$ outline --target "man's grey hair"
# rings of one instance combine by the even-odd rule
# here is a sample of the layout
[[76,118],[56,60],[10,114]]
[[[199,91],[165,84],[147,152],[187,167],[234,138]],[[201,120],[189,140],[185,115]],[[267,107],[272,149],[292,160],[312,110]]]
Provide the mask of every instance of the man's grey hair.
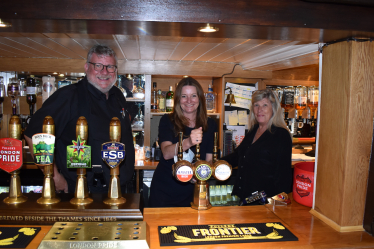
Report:
[[87,63],[90,62],[91,58],[92,58],[92,54],[94,53],[99,56],[114,56],[116,64],[117,65],[118,63],[116,54],[113,49],[105,45],[99,44],[95,45],[89,50],[89,51],[87,55]]

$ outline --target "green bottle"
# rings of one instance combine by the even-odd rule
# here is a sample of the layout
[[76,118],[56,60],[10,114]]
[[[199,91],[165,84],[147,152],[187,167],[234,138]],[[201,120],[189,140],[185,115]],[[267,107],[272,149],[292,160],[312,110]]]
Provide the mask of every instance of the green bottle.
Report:
[[173,96],[174,96],[173,87],[171,86],[169,86],[169,90],[166,95],[166,112],[172,112],[173,110],[174,105],[174,101]]

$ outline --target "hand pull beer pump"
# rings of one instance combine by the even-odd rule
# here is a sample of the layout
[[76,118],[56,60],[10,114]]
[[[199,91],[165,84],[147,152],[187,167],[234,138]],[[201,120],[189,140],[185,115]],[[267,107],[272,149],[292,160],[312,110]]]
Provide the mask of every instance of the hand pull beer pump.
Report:
[[[52,138],[53,144],[46,143],[41,141],[35,146],[37,151],[39,149],[41,159],[36,159],[40,161],[38,162],[43,162],[44,168],[44,181],[43,185],[42,196],[37,201],[37,203],[42,204],[52,204],[60,202],[60,198],[56,196],[55,185],[53,177],[54,170],[53,157],[54,145],[54,141],[55,127],[53,118],[50,116],[46,116],[43,122],[43,127],[42,129],[43,133],[39,134],[35,134],[33,137],[33,145],[34,143],[34,136],[41,136],[49,138]],[[35,161],[36,154],[34,150],[34,159]],[[52,157],[52,160],[47,159]]]
[[176,179],[182,182],[187,182],[191,180],[193,176],[192,165],[189,161],[185,160],[183,160],[183,132],[179,132],[179,138],[178,157],[178,161],[174,164],[172,165],[173,175]]
[[[77,180],[76,182],[75,197],[69,201],[75,205],[84,205],[89,204],[93,202],[93,199],[89,197],[87,181],[86,176],[86,169],[84,168],[77,168]],[[88,135],[88,126],[87,121],[85,117],[81,116],[77,121],[76,128],[76,136],[78,141],[78,137],[80,138],[79,142],[83,143],[87,141]],[[79,152],[80,148],[78,148]]]
[[212,206],[210,202],[209,193],[209,187],[207,181],[211,175],[219,181],[225,181],[231,176],[232,172],[232,166],[227,162],[223,160],[218,160],[218,132],[214,132],[214,137],[213,160],[213,165],[212,165],[205,161],[200,160],[200,156],[199,145],[197,145],[196,152],[197,152],[196,157],[197,161],[194,165],[194,172],[195,176],[198,180],[195,185],[194,192],[194,196],[193,203],[190,204],[193,209],[202,210],[210,209]]
[[119,174],[119,164],[124,160],[125,156],[125,144],[120,143],[121,137],[121,124],[120,120],[115,116],[110,122],[110,142],[102,144],[102,158],[106,164],[110,167],[110,176],[111,174],[108,193],[108,197],[103,202],[109,205],[116,205],[126,203],[126,198],[122,197],[121,190]]
[[[9,190],[9,196],[3,200],[4,203],[11,204],[16,204],[25,202],[28,199],[22,194],[21,187],[21,183],[19,175],[21,166],[23,162],[22,157],[22,151],[21,132],[21,124],[20,120],[18,116],[12,116],[9,122],[9,138],[3,138],[1,142],[2,146],[2,150],[12,149],[16,149],[16,151],[11,151],[14,152],[10,157],[9,155],[6,161],[2,158],[0,168],[8,172],[11,176]],[[2,157],[7,156],[6,154],[3,154]]]

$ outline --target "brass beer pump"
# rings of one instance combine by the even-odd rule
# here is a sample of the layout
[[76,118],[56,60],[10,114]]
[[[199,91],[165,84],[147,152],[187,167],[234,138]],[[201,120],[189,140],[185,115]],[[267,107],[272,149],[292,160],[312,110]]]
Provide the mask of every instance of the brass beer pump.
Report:
[[[76,182],[75,197],[69,201],[73,204],[76,205],[84,205],[89,204],[93,202],[93,199],[89,197],[88,186],[86,176],[86,169],[84,168],[78,168],[77,171],[77,180]],[[76,137],[80,136],[80,142],[82,142],[87,141],[88,135],[88,126],[87,121],[85,117],[81,116],[77,121],[76,126]]]
[[[126,202],[126,198],[122,197],[120,184],[119,171],[119,167],[118,163],[115,167],[112,167],[107,163],[111,168],[110,171],[110,176],[111,174],[108,193],[108,198],[106,198],[103,202],[106,204],[111,205],[115,205],[122,204]],[[113,143],[118,142],[120,142],[121,136],[121,123],[119,119],[115,117],[111,119],[110,126],[110,139]]]
[[195,184],[194,191],[193,203],[191,203],[191,208],[199,210],[206,210],[211,208],[212,206],[209,199],[209,187],[207,181],[212,176],[219,181],[225,181],[231,176],[232,172],[232,166],[226,161],[217,159],[218,155],[218,132],[215,132],[214,137],[213,160],[213,165],[206,161],[200,159],[200,147],[198,143],[196,146],[196,157],[197,161],[193,167],[194,175],[197,180]]
[[[60,202],[60,198],[56,196],[55,185],[53,177],[54,171],[54,164],[52,161],[51,164],[44,166],[44,180],[42,193],[42,197],[40,197],[37,201],[37,203],[42,204],[54,204]],[[43,126],[42,131],[43,133],[47,133],[53,135],[55,134],[55,127],[53,118],[50,116],[46,116],[43,122]]]
[[232,173],[232,167],[227,161],[223,160],[218,160],[218,132],[215,132],[214,135],[214,139],[213,158],[213,177],[219,181],[223,181],[228,180]]
[[212,207],[209,200],[209,189],[207,181],[211,177],[212,173],[212,165],[208,162],[204,160],[200,160],[200,146],[198,143],[196,146],[196,161],[193,166],[194,176],[197,180],[194,187],[193,202],[191,204],[191,208],[198,210],[206,210]]
[[[20,169],[18,169],[11,172],[10,173],[11,175],[9,191],[9,196],[3,200],[4,203],[11,204],[15,204],[22,203],[26,201],[27,201],[27,197],[26,197],[22,194],[20,176],[19,178]],[[9,122],[9,137],[14,139],[21,140],[21,122],[18,116],[12,116]]]
[[178,153],[177,158],[178,156],[178,161],[174,164],[172,165],[172,169],[173,175],[176,179],[182,182],[187,182],[191,180],[193,176],[192,164],[188,161],[187,160],[183,160],[183,132],[179,132],[179,140]]

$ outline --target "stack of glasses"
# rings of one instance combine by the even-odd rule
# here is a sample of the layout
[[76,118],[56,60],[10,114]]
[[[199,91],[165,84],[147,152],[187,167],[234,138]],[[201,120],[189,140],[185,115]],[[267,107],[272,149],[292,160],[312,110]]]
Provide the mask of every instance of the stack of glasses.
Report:
[[210,198],[210,202],[212,206],[238,206],[239,204],[239,199],[238,197],[234,195],[232,196],[231,194],[233,189],[233,185],[210,185],[209,188]]

